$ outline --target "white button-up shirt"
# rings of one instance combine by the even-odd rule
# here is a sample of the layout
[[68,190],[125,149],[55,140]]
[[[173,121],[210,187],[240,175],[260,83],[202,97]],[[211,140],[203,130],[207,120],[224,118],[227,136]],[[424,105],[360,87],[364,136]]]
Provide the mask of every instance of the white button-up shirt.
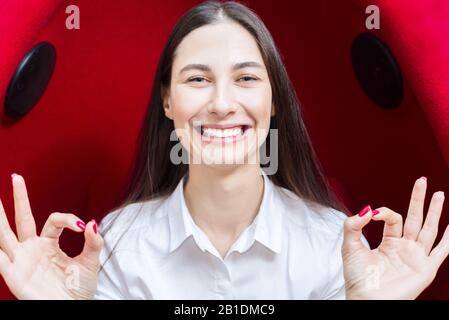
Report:
[[333,209],[311,205],[288,190],[277,186],[263,172],[264,180],[263,196],[259,211],[252,223],[242,232],[223,258],[202,230],[194,222],[186,206],[183,193],[186,177],[180,181],[173,193],[169,197],[127,205],[119,215],[119,210],[112,212],[103,219],[99,229],[104,228],[113,220],[112,228],[105,234],[105,245],[100,258],[102,265],[99,275],[96,299],[345,299],[341,251],[343,235],[343,225],[346,215]]

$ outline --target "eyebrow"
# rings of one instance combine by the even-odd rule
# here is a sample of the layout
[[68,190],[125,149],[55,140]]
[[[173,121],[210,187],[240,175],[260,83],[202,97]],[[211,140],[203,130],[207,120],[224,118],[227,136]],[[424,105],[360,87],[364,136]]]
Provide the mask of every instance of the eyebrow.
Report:
[[[247,62],[242,62],[233,64],[232,68],[231,68],[233,71],[244,68],[249,67],[261,68],[262,69],[264,68],[260,63],[252,61],[245,61]],[[189,70],[200,70],[206,72],[212,71],[211,70],[210,66],[203,64],[188,64],[181,69],[180,74]]]

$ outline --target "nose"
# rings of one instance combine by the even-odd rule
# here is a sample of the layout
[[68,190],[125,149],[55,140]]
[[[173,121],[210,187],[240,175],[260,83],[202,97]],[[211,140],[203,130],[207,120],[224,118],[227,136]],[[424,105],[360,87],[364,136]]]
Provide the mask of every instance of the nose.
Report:
[[237,110],[237,106],[233,98],[232,90],[225,81],[217,84],[214,89],[212,101],[208,104],[208,112],[216,115],[222,117],[224,117],[231,113],[233,113]]

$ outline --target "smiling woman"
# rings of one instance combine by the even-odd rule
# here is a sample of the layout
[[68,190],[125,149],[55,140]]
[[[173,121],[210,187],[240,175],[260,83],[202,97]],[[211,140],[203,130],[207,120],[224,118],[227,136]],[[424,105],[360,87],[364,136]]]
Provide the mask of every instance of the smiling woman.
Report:
[[[219,164],[223,162],[227,164],[231,161],[242,163],[245,156],[253,156],[266,138],[256,134],[266,132],[269,127],[270,115],[274,116],[274,107],[272,103],[272,92],[267,69],[257,44],[251,34],[239,24],[228,19],[222,19],[221,23],[212,24],[198,28],[187,35],[180,43],[175,51],[170,86],[165,88],[164,99],[165,115],[173,121],[179,137],[184,147],[190,149],[190,161],[195,157],[206,162]],[[254,146],[250,155],[245,154],[249,145]],[[190,137],[190,131],[202,136]],[[191,128],[195,122],[197,130]],[[238,148],[239,154],[232,151]],[[247,146],[240,147],[245,141]]]
[[[415,298],[431,283],[439,267],[449,253],[449,231],[445,233],[440,243],[433,249],[444,199],[442,191],[433,195],[425,223],[422,223],[427,182],[425,178],[418,179],[413,189],[407,220],[403,226],[401,215],[385,207],[372,210],[369,205],[357,215],[348,218],[328,186],[311,145],[296,95],[273,39],[260,18],[250,9],[238,2],[204,2],[188,11],[175,26],[163,51],[155,77],[149,106],[140,135],[139,151],[124,203],[105,217],[100,227],[105,244],[98,259],[103,242],[93,221],[86,225],[72,215],[53,215],[38,238],[27,196],[24,180],[19,176],[13,178],[18,226],[18,239],[11,230],[2,208],[0,212],[1,241],[0,270],[12,292],[19,298],[134,299],[273,299]],[[64,227],[86,234],[86,246],[82,254],[72,260],[59,249],[57,241]],[[371,220],[385,221],[384,239],[378,248],[371,250],[361,231]],[[277,162],[276,171],[269,174],[259,159],[264,145],[276,145],[277,154],[270,154],[270,160]],[[68,287],[63,274],[74,266],[81,276],[76,285]],[[180,147],[187,155],[187,161],[180,163],[173,160],[173,151]],[[174,131],[177,140],[170,139]]]

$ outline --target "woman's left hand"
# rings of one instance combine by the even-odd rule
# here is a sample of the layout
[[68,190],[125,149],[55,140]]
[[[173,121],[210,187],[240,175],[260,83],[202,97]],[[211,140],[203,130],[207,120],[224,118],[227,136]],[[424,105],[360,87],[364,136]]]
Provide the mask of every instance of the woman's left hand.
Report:
[[[433,281],[440,266],[449,254],[449,227],[447,227],[441,240],[437,246],[432,249],[438,232],[438,225],[444,201],[444,192],[437,192],[433,194],[424,225],[423,224],[423,213],[427,182],[425,177],[416,180],[413,190],[406,220],[404,225],[401,215],[385,207],[372,210],[368,207],[365,212],[349,218],[345,221],[344,239],[342,249],[347,299],[415,299]],[[378,248],[371,250],[361,243],[362,228],[372,220],[385,222],[382,241]]]

